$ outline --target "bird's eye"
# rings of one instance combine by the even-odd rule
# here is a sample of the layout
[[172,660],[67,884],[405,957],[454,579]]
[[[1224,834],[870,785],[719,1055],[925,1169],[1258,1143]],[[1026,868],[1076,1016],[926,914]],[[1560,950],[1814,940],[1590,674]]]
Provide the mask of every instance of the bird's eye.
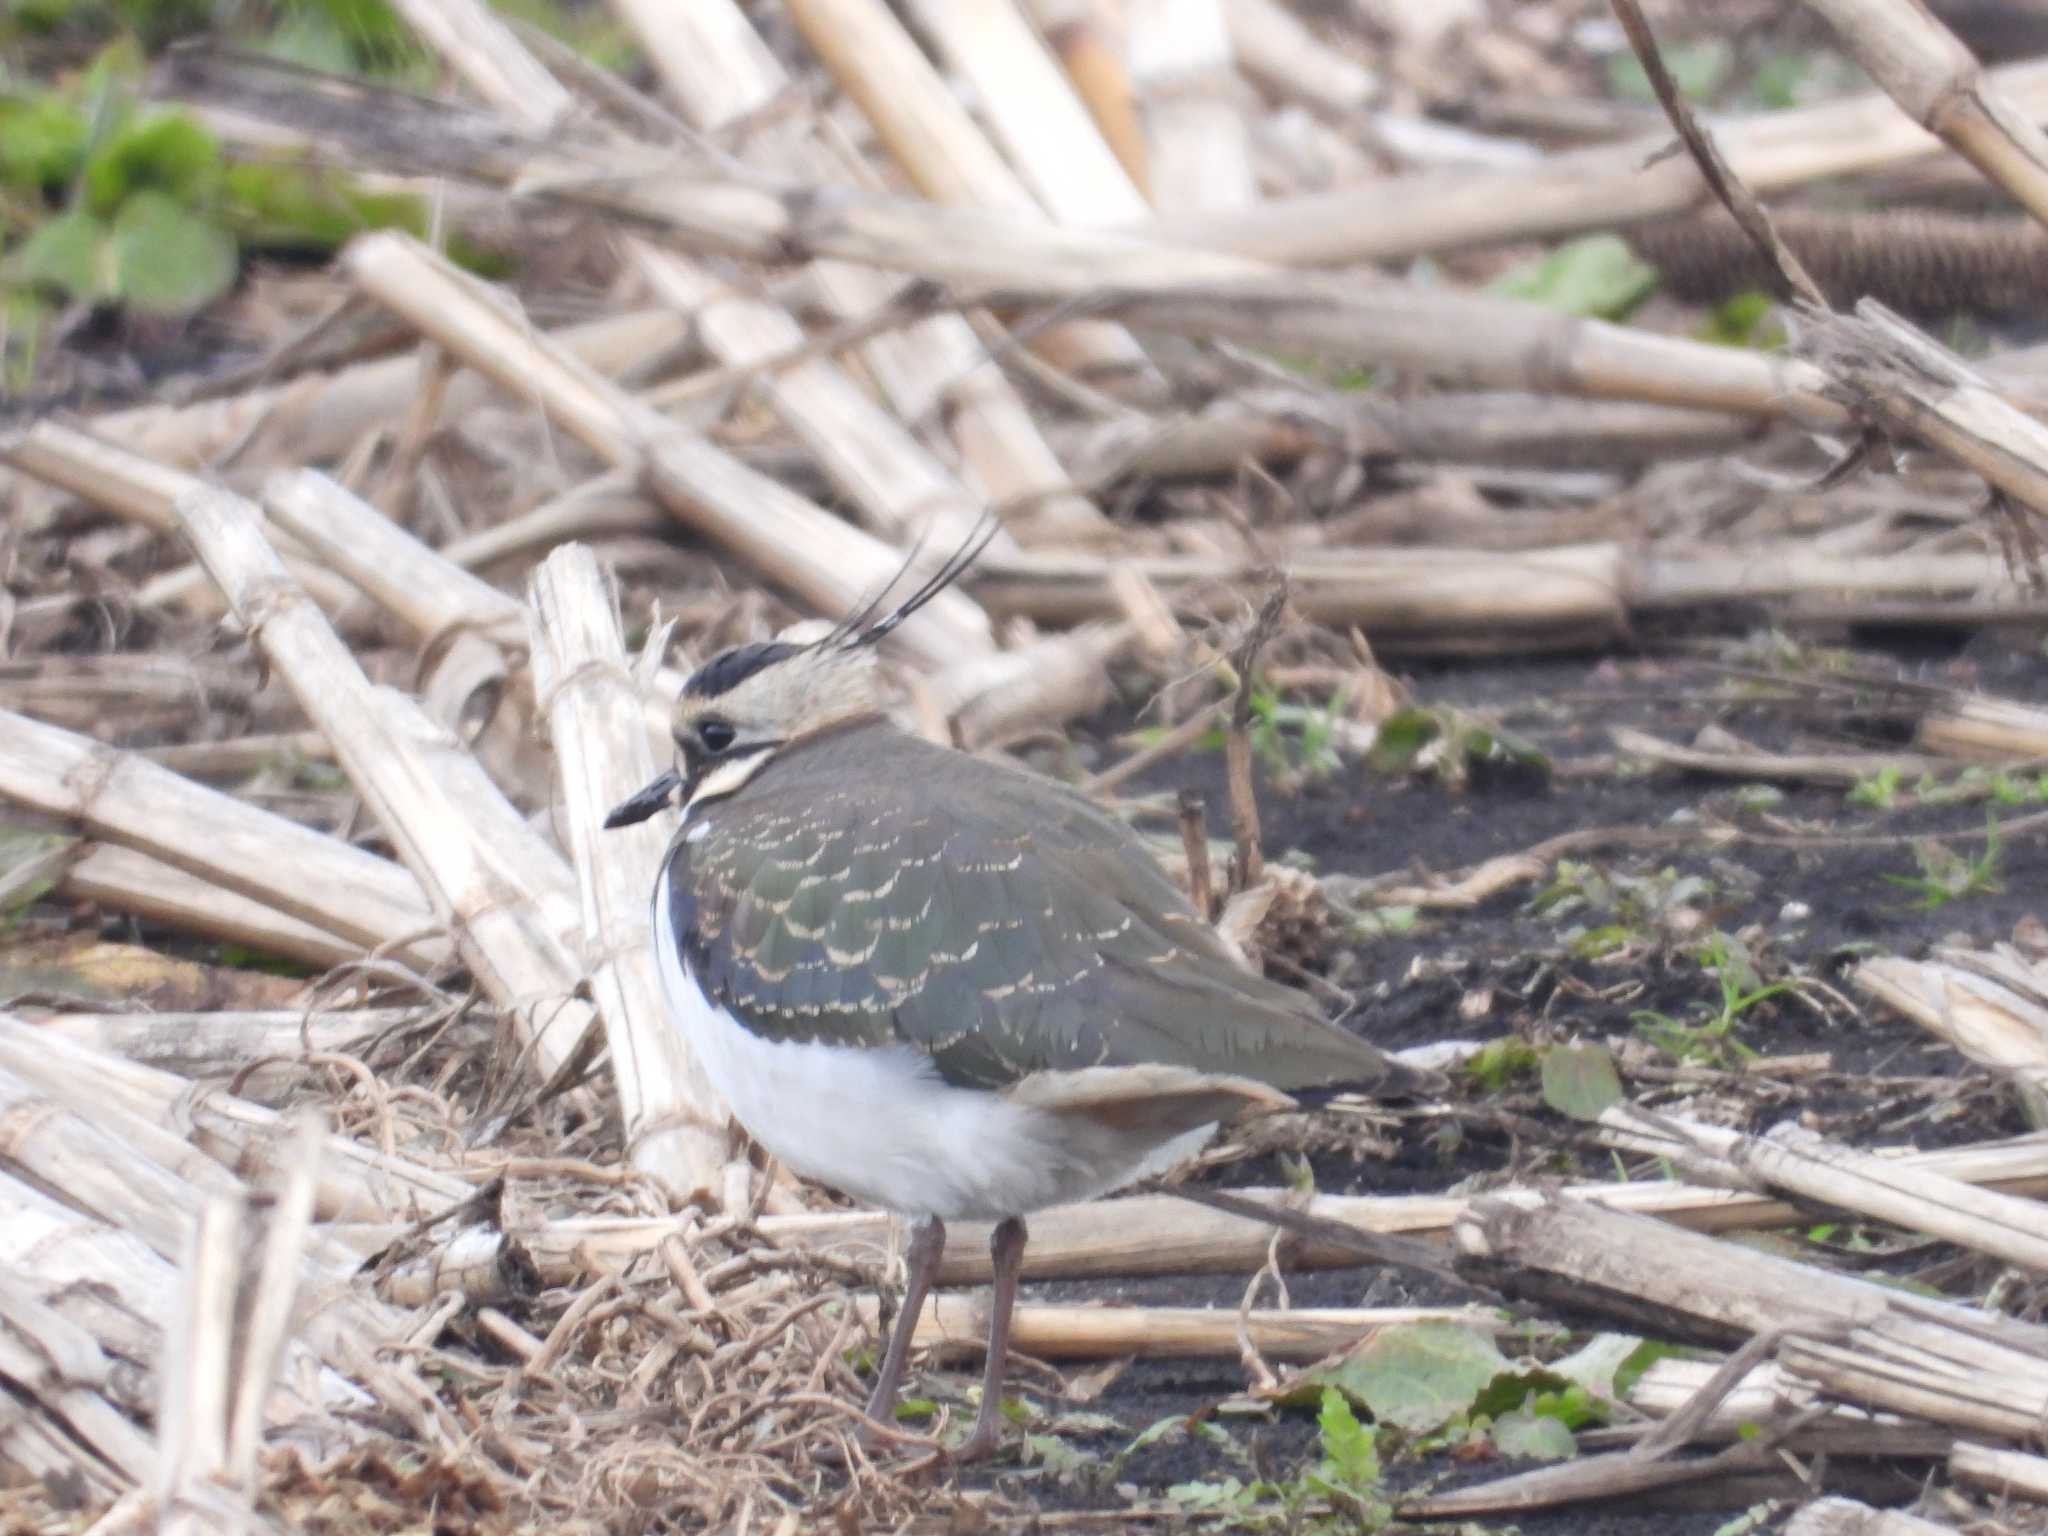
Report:
[[730,723],[716,719],[707,719],[700,722],[697,727],[698,740],[708,754],[717,755],[730,748],[735,739],[735,729]]

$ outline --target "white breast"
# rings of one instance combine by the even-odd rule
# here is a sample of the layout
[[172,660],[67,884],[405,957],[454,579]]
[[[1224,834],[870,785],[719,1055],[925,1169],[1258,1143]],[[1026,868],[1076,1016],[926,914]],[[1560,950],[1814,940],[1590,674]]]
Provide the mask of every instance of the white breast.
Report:
[[671,1016],[737,1120],[755,1140],[797,1174],[908,1217],[996,1219],[1090,1198],[1172,1166],[1201,1148],[1214,1126],[1201,1127],[1164,1142],[1140,1140],[1008,1102],[996,1093],[948,1086],[923,1053],[908,1045],[867,1048],[775,1041],[756,1035],[706,997],[683,963],[671,926],[666,874],[657,881],[653,918],[660,975]]

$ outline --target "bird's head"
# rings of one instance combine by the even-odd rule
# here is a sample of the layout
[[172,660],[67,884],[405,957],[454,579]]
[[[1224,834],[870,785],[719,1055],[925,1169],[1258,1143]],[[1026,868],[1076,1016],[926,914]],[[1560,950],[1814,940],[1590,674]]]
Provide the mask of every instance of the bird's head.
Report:
[[878,617],[882,601],[902,578],[902,571],[874,598],[825,633],[799,639],[795,630],[776,640],[733,647],[714,656],[689,677],[674,707],[672,729],[678,766],[613,810],[605,821],[607,828],[645,821],[681,790],[685,809],[734,793],[786,746],[835,727],[883,713],[888,702],[875,647],[880,640],[959,578],[1001,527],[992,516],[908,596]]

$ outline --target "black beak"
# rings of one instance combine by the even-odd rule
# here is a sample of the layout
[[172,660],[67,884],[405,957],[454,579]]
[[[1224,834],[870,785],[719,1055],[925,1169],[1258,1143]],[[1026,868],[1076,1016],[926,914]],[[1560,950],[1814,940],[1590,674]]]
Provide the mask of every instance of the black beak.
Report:
[[670,770],[610,811],[602,824],[608,830],[642,823],[667,806],[682,783],[682,776],[674,770]]

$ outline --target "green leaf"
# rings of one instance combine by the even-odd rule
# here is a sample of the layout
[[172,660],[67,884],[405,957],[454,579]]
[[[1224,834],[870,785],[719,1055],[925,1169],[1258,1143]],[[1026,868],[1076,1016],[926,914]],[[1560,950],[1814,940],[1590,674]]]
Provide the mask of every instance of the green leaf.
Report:
[[1495,293],[1534,302],[1575,315],[1616,319],[1628,313],[1654,290],[1657,280],[1656,270],[1640,260],[1620,237],[1608,233],[1573,239],[1544,256],[1510,270],[1490,285]]
[[[1723,38],[1711,37],[1694,42],[1664,44],[1661,49],[1665,66],[1681,93],[1690,98],[1711,97],[1726,80],[1735,62],[1734,46]],[[1655,100],[1655,94],[1639,60],[1633,53],[1616,53],[1608,59],[1608,84],[1612,94],[1622,99],[1646,102]]]
[[164,191],[143,191],[128,199],[115,222],[113,234],[114,267],[119,295],[126,304],[147,313],[186,314],[205,305],[232,286],[239,266],[235,240],[216,221],[185,206]]
[[1377,1422],[1421,1433],[1435,1430],[1466,1409],[1495,1378],[1513,1368],[1487,1335],[1451,1322],[1426,1322],[1381,1330],[1334,1367],[1311,1374],[1308,1384],[1316,1388],[1334,1386],[1368,1410]]
[[220,169],[219,147],[212,134],[192,118],[181,113],[158,113],[131,119],[114,130],[88,160],[85,170],[86,195],[95,212],[110,214],[134,193],[154,189],[188,201],[205,191]]
[[33,95],[0,98],[0,182],[30,191],[63,186],[76,174],[86,150],[88,130],[84,116],[77,108],[53,92],[40,92]]
[[1636,1336],[1614,1333],[1602,1333],[1593,1336],[1577,1350],[1552,1362],[1549,1369],[1599,1396],[1611,1398],[1617,1394],[1616,1379],[1642,1349],[1644,1341]]
[[330,252],[364,230],[399,227],[419,236],[426,233],[427,211],[422,199],[406,194],[369,194],[339,178],[307,167],[248,163],[229,167],[224,180],[225,214],[246,246]]
[[43,221],[12,254],[7,264],[11,282],[59,290],[70,300],[95,300],[111,296],[115,280],[108,253],[110,232],[105,222],[82,207]]
[[1713,344],[1759,350],[1768,350],[1782,346],[1786,339],[1783,327],[1777,317],[1777,300],[1762,290],[1749,289],[1732,296],[1716,307],[1694,333],[1696,338]]
[[1623,1090],[1610,1052],[1598,1043],[1552,1046],[1542,1053],[1541,1068],[1542,1094],[1547,1105],[1570,1118],[1585,1121],[1597,1120],[1604,1110],[1623,1099]]
[[1539,1066],[1538,1052],[1527,1043],[1512,1037],[1504,1037],[1486,1043],[1466,1061],[1465,1070],[1490,1093],[1501,1092],[1512,1077],[1530,1072]]
[[1360,1423],[1342,1392],[1327,1386],[1323,1389],[1318,1419],[1324,1457],[1322,1473],[1327,1480],[1350,1490],[1362,1493],[1374,1489],[1379,1482],[1380,1468],[1374,1431]]
[[1571,1430],[1558,1419],[1523,1408],[1499,1418],[1492,1427],[1492,1437],[1495,1447],[1503,1456],[1539,1460],[1560,1460],[1576,1456],[1577,1446]]

